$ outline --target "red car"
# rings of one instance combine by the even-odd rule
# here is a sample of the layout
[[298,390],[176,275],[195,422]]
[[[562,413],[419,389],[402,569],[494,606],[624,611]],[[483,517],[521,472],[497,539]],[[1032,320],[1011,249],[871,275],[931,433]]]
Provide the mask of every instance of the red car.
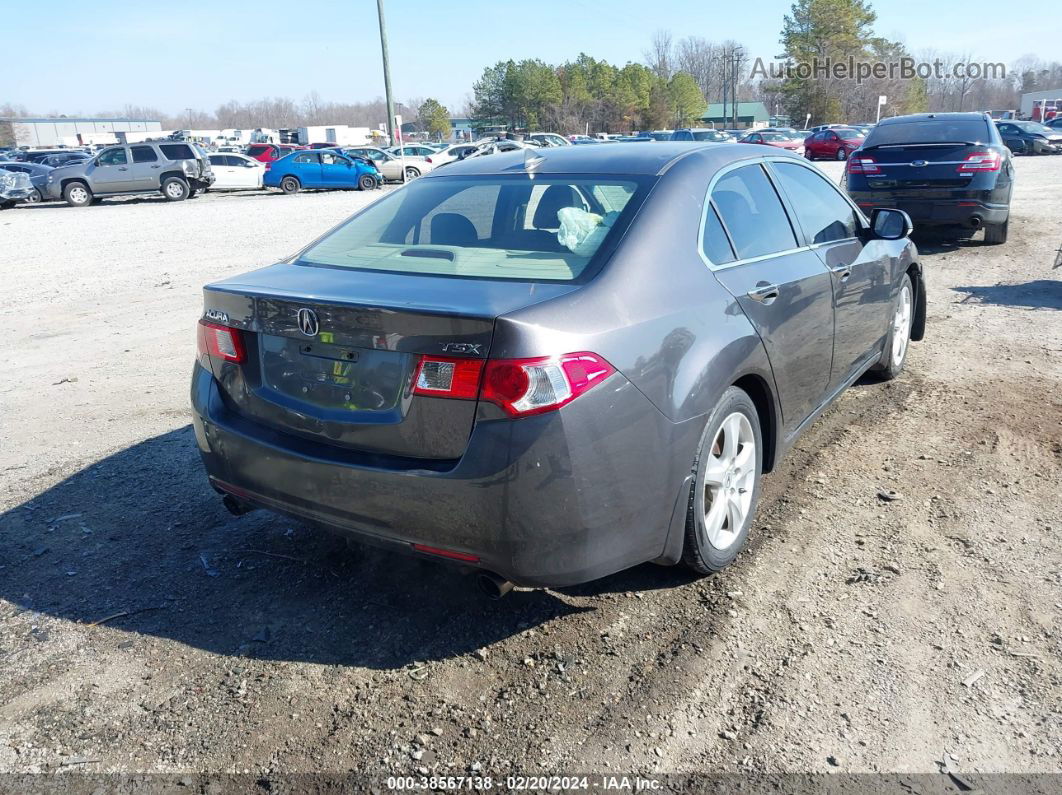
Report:
[[738,143],[760,144],[782,148],[802,155],[804,148],[801,141],[776,132],[752,132],[739,139]]
[[804,140],[805,157],[810,160],[825,158],[842,161],[847,160],[850,154],[861,146],[865,138],[860,132],[854,129],[842,127],[822,130]]
[[302,146],[286,144],[257,143],[249,146],[246,151],[247,156],[265,163],[271,163],[289,154],[294,151],[307,148]]

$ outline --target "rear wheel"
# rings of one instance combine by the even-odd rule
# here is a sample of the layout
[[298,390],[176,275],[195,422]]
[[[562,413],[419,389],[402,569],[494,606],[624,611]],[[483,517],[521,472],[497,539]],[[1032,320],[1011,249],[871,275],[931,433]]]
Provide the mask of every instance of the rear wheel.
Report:
[[885,380],[892,380],[902,372],[906,358],[914,315],[914,289],[912,280],[909,274],[905,274],[893,309],[885,347],[880,360],[872,369]]
[[993,245],[1006,243],[1008,235],[1009,219],[1000,224],[989,224],[984,227],[984,243]]
[[65,187],[63,191],[64,200],[71,206],[76,207],[84,207],[89,205],[93,201],[93,197],[87,186],[81,182],[72,182]]
[[291,176],[287,176],[281,181],[280,186],[281,190],[286,194],[295,194],[300,190],[301,185],[298,179]]
[[693,466],[693,484],[689,500],[683,561],[689,567],[702,574],[719,571],[733,561],[746,542],[759,495],[763,450],[761,429],[755,406],[746,392],[731,386],[723,395],[707,423],[698,455]]
[[176,177],[169,177],[163,181],[161,188],[161,192],[167,201],[181,201],[189,197],[190,193],[190,189],[188,183],[183,179]]
[[366,174],[361,176],[358,181],[358,188],[363,191],[373,190],[376,185],[376,179],[370,175]]

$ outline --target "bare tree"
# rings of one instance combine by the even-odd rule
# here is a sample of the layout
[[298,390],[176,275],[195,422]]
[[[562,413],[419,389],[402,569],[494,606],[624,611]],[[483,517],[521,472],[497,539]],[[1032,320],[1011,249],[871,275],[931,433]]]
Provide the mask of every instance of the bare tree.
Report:
[[646,63],[661,79],[668,80],[672,77],[674,71],[673,60],[673,40],[671,31],[660,29],[654,33],[649,49],[643,53]]

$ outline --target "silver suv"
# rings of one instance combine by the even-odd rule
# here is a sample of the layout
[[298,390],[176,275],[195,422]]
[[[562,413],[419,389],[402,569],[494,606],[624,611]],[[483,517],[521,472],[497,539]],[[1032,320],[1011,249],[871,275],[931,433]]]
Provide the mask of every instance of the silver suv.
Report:
[[197,192],[206,190],[215,180],[206,155],[194,144],[171,141],[156,141],[107,147],[90,160],[56,168],[48,174],[46,186],[49,199],[64,199],[70,206],[83,207],[98,199],[109,196],[160,192],[168,201],[178,201],[195,196]]

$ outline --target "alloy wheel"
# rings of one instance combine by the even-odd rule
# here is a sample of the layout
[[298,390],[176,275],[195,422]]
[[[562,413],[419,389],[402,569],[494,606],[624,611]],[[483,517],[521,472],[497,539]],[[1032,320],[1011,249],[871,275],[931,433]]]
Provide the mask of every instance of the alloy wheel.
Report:
[[742,412],[733,412],[723,420],[707,453],[703,484],[704,502],[704,524],[708,542],[719,551],[729,548],[738,538],[751,508],[755,484],[757,462],[755,436],[749,419]]
[[892,331],[892,362],[895,367],[903,362],[906,352],[910,337],[913,301],[910,280],[906,278],[898,298],[897,305],[893,320]]

